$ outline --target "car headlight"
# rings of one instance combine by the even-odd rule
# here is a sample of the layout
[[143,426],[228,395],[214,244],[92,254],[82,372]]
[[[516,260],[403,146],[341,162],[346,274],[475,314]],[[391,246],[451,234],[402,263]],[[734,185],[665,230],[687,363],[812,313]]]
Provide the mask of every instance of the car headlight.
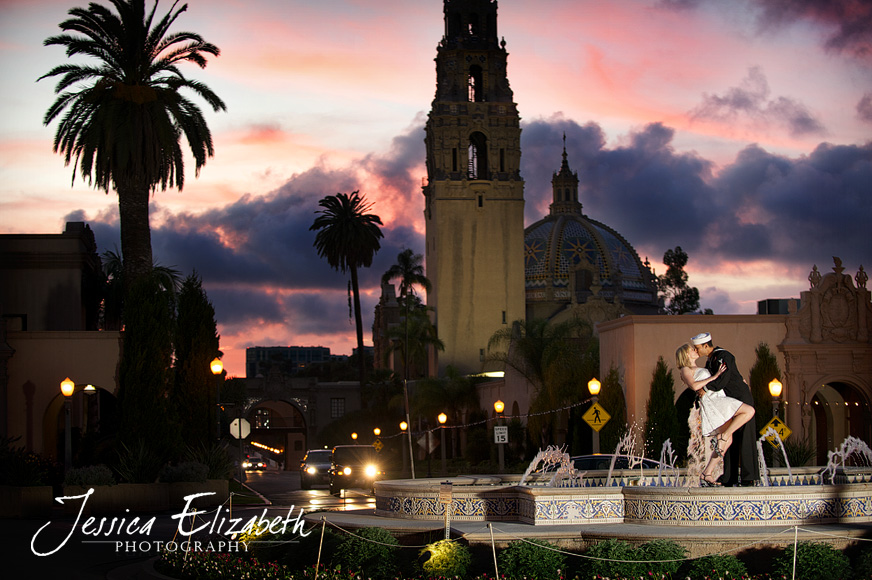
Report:
[[242,464],[244,468],[247,468],[251,466],[251,463],[246,461],[247,462],[243,462],[243,464]]
[[378,471],[377,467],[374,465],[370,464],[365,467],[365,473],[367,477],[374,477],[377,475]]
[[313,475],[317,473],[317,469],[314,467],[308,467],[307,466],[306,471],[308,474]]
[[349,467],[345,467],[342,471],[344,474],[345,475],[351,475],[352,471],[353,470]]

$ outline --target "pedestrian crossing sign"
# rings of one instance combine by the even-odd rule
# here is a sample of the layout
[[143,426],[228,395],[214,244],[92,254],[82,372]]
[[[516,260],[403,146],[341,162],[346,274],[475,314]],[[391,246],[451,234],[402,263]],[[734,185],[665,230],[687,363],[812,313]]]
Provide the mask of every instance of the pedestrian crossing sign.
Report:
[[611,416],[606,411],[600,404],[596,402],[586,411],[582,417],[595,431],[599,432],[602,427],[607,423]]

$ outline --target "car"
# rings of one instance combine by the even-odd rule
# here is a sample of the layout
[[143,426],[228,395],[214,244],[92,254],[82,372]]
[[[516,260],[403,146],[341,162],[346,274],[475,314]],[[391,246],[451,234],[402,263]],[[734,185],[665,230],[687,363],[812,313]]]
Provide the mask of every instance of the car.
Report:
[[307,451],[300,465],[300,469],[301,489],[310,489],[314,483],[329,484],[329,472],[331,465],[331,461],[332,449],[313,449]]
[[[609,470],[614,454],[593,454],[591,455],[576,456],[571,458],[575,468],[579,471]],[[650,469],[658,469],[662,464],[657,461],[640,457],[634,457],[632,468],[637,469],[640,467],[637,462],[641,461],[641,468]],[[624,455],[618,455],[615,460],[614,469],[631,469],[629,458]]]
[[332,495],[338,495],[342,490],[354,487],[361,487],[372,491],[374,482],[384,475],[383,469],[380,465],[378,454],[374,446],[370,445],[339,445],[333,448],[331,456],[331,466],[329,470],[329,490]]
[[245,470],[265,470],[267,467],[267,463],[261,458],[248,457],[243,461],[242,465]]

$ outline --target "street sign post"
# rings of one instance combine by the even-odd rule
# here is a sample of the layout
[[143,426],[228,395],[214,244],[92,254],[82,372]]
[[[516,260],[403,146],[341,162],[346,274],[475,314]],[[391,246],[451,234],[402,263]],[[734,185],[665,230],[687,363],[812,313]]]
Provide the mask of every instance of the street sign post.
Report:
[[[760,431],[761,436],[765,434],[770,427],[777,433],[782,442],[786,440],[791,435],[792,431],[781,419],[776,416],[771,419]],[[772,434],[765,438],[773,447],[778,448],[778,445],[776,439]]]
[[250,424],[245,418],[238,418],[231,421],[229,429],[230,433],[234,438],[241,439],[246,439],[250,433]]
[[599,403],[595,402],[584,414],[582,417],[584,421],[588,423],[594,431],[599,432],[602,428],[609,420],[611,417]]

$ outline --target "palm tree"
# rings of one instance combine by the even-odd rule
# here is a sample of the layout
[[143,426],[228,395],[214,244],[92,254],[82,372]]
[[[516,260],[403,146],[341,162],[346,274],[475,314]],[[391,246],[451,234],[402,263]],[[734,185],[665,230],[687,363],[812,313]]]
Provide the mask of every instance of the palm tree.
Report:
[[[534,387],[535,394],[530,407],[531,416],[528,421],[528,428],[531,435],[538,433],[539,443],[543,446],[554,442],[555,412],[567,404],[584,395],[579,392],[579,385],[586,385],[588,380],[593,377],[598,365],[598,357],[594,360],[592,346],[592,330],[589,324],[577,318],[554,324],[544,319],[517,320],[511,327],[500,330],[493,334],[489,342],[488,360],[499,362],[516,370]],[[506,350],[497,350],[503,346]]]
[[382,276],[382,284],[388,284],[391,280],[399,278],[400,282],[399,287],[399,292],[401,299],[408,294],[415,294],[414,285],[420,286],[429,292],[431,285],[430,281],[424,274],[424,270],[421,262],[424,257],[420,254],[413,254],[412,250],[407,248],[401,251],[397,258],[397,263],[391,266]]
[[187,7],[175,2],[169,12],[155,22],[156,3],[147,14],[144,0],[110,0],[116,11],[92,2],[85,8],[73,8],[69,12],[70,17],[58,26],[67,33],[47,38],[43,44],[65,46],[68,59],[82,54],[98,61],[90,65],[69,62],[56,67],[40,78],[61,76],[54,92],[59,96],[45,114],[44,125],[60,117],[52,150],[65,156],[65,165],[74,164],[73,181],[77,168],[83,179],[106,192],[113,188],[118,196],[121,227],[121,244],[127,286],[144,277],[153,268],[148,211],[149,196],[158,186],[183,188],[184,180],[183,152],[179,142],[183,133],[194,158],[196,176],[213,152],[211,134],[201,111],[196,104],[181,94],[181,89],[188,89],[206,101],[214,111],[227,109],[222,100],[205,85],[182,75],[177,65],[187,61],[204,68],[207,62],[204,55],[218,56],[220,49],[191,32],[169,32],[170,27]]
[[[108,250],[102,254],[103,271],[106,278],[102,306],[103,330],[121,330],[123,326],[124,294],[124,274],[122,258],[117,251]],[[182,285],[181,271],[154,263],[150,275],[155,281],[159,291],[166,293],[172,311],[175,311],[176,299]]]
[[363,328],[360,304],[358,276],[358,268],[371,266],[374,255],[380,248],[380,240],[383,236],[380,227],[382,223],[379,216],[367,213],[372,206],[356,190],[350,194],[338,193],[334,196],[326,196],[318,202],[323,209],[316,212],[318,215],[309,231],[317,231],[314,243],[320,257],[326,258],[330,266],[344,273],[350,272],[357,337],[360,386],[366,385],[366,365],[363,341]]
[[427,363],[429,349],[444,350],[444,343],[438,338],[436,329],[429,317],[426,307],[420,303],[420,299],[414,295],[409,295],[399,300],[404,312],[403,316],[399,325],[391,327],[387,330],[387,337],[390,342],[385,354],[385,364],[389,359],[390,355],[395,352],[399,353],[402,358],[404,366],[403,378],[407,379],[413,376],[420,376],[426,373],[428,369]]

